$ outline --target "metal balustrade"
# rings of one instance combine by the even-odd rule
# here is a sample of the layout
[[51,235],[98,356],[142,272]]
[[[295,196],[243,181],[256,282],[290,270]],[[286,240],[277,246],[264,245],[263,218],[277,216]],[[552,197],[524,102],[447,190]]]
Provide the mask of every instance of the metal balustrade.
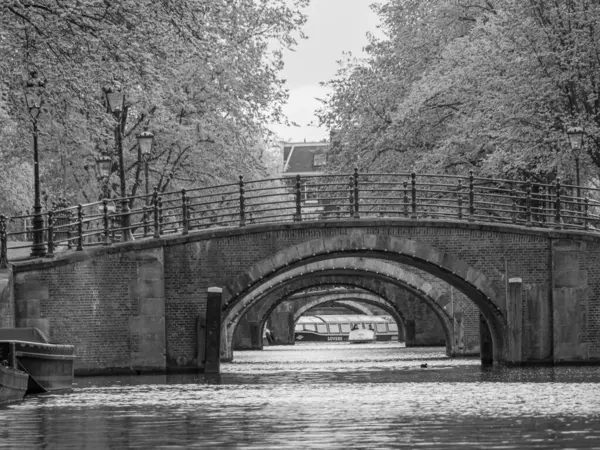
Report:
[[[220,227],[242,227],[254,224],[294,222],[310,220],[389,218],[453,220],[469,222],[514,224],[519,226],[600,232],[600,190],[557,183],[547,184],[476,177],[472,172],[467,176],[406,173],[360,173],[356,170],[352,174],[303,176],[246,181],[240,176],[239,182],[215,186],[161,193],[154,190],[153,194],[126,198],[130,209],[122,211],[123,199],[112,199],[43,212],[44,225],[43,232],[48,257],[52,257],[58,249],[68,248],[78,250],[95,245],[107,246],[130,239],[156,239],[162,236]],[[31,248],[32,214],[9,217],[0,216],[0,267],[7,267],[9,243],[11,249]],[[129,228],[122,225],[125,214],[129,215]]]

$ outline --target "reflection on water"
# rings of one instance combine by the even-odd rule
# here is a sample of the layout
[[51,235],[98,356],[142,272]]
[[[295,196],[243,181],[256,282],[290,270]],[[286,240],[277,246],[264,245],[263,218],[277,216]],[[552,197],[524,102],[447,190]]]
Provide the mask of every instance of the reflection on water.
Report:
[[299,448],[493,448],[600,448],[600,367],[525,368],[521,369],[481,368],[477,359],[447,359],[442,349],[407,349],[391,342],[365,345],[333,344],[304,344],[292,347],[273,347],[260,351],[236,352],[234,362],[222,365],[222,375],[215,377],[185,375],[79,378],[72,393],[32,397],[23,402],[0,409],[0,448],[78,449],[83,448],[238,448],[261,449]]

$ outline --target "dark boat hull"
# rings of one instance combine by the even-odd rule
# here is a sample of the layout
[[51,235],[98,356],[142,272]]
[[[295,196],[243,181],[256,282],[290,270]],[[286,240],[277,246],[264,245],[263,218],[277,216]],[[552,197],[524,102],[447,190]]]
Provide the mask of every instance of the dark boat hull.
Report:
[[7,367],[0,366],[0,405],[16,401],[22,400],[27,390],[29,377],[27,373],[22,371]]
[[28,393],[71,389],[74,377],[74,359],[72,346],[59,346],[49,347],[48,345],[33,343],[15,343],[15,352],[19,367],[30,375],[30,379]]
[[71,389],[74,377],[74,347],[70,345],[57,344],[51,343],[38,329],[0,329],[0,360],[7,360],[11,367],[21,370],[29,375],[27,393],[35,393]]
[[[305,332],[295,332],[295,342],[345,342],[349,340],[349,334],[343,334],[335,335],[321,334],[314,333],[303,331]],[[376,341],[398,341],[398,335],[386,335],[376,334]]]

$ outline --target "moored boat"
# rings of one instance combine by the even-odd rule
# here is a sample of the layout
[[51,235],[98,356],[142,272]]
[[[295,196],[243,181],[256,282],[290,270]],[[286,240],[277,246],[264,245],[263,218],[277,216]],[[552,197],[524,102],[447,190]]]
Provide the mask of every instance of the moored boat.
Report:
[[356,327],[360,329],[373,329],[376,341],[398,341],[398,336],[399,332],[397,323],[392,317],[388,316],[348,315],[304,315],[299,318],[296,323],[294,329],[296,342],[311,342],[316,341],[339,342],[349,341],[349,335],[352,328]]
[[376,341],[375,331],[370,329],[364,329],[355,329],[350,331],[348,339],[350,343],[371,343]]
[[28,382],[29,376],[26,372],[9,367],[7,359],[0,361],[0,405],[7,403],[21,400],[24,397],[28,387]]
[[7,360],[10,367],[24,372],[29,375],[28,380],[27,393],[35,393],[71,389],[74,376],[74,346],[70,345],[52,343],[38,328],[6,328],[0,330],[0,361]]

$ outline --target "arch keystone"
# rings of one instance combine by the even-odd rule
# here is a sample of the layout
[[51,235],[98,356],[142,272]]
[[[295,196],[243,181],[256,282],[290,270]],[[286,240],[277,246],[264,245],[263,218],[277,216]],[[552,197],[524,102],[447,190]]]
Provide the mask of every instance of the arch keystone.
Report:
[[404,255],[408,255],[413,256],[419,244],[415,241],[411,241],[404,239],[392,239],[387,238],[386,247],[385,247],[388,251]]
[[348,235],[339,235],[324,241],[325,248],[331,252],[337,252],[343,249],[347,249],[352,248],[351,241],[352,243],[352,238]]
[[312,250],[312,256],[319,255],[323,254],[326,251],[323,239],[322,238],[318,239],[312,240],[308,242],[310,247]]

